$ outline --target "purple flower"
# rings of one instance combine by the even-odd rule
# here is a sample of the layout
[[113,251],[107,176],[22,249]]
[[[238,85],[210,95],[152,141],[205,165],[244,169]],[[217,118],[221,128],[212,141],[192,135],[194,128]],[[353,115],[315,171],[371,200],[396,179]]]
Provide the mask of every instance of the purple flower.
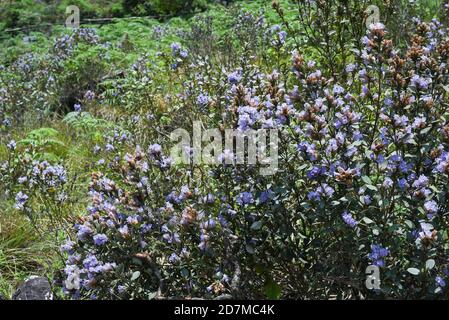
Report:
[[345,90],[344,89],[344,88],[337,84],[335,85],[334,86],[333,91],[334,95],[339,95],[343,94]]
[[218,157],[218,161],[225,164],[232,164],[234,161],[234,155],[229,149],[225,149],[223,153],[221,153]]
[[81,110],[81,105],[79,104],[75,104],[74,107],[74,111],[76,112],[80,112]]
[[214,204],[216,199],[214,195],[210,193],[204,198],[205,203],[212,204]]
[[372,244],[374,245],[371,245],[371,252],[368,256],[368,257],[372,262],[375,266],[377,266],[381,267],[385,266],[384,258],[390,254],[388,253],[390,253],[388,249],[376,244]]
[[416,88],[418,90],[424,90],[428,88],[428,85],[432,82],[430,81],[432,80],[423,78],[418,75],[414,75],[411,80],[411,86]]
[[104,245],[108,240],[108,237],[104,234],[98,234],[93,237],[94,243],[95,245],[100,246]]
[[154,144],[149,147],[149,153],[154,156],[157,156],[161,154],[162,150],[162,149],[161,145],[157,144]]
[[218,215],[218,219],[219,221],[221,226],[226,228],[227,227],[229,226],[228,219],[227,221],[226,217],[221,214]]
[[353,228],[359,223],[352,217],[352,216],[349,212],[345,211],[344,211],[342,215],[343,221],[348,225]]
[[420,189],[427,186],[429,181],[429,179],[424,175],[420,175],[418,179],[413,182],[412,187],[418,189]]
[[91,254],[90,254],[83,260],[83,264],[84,268],[89,269],[87,270],[92,269],[99,265],[99,263],[95,255]]
[[177,195],[175,191],[172,191],[171,193],[167,195],[166,200],[166,202],[169,202],[175,204],[179,204],[181,201]]
[[438,286],[442,288],[446,286],[446,283],[442,277],[438,276],[436,276],[435,281]]
[[237,198],[237,203],[241,205],[243,205],[250,204],[254,202],[254,200],[253,196],[251,192],[242,192]]
[[427,215],[429,219],[433,217],[438,211],[438,207],[437,203],[433,200],[429,200],[431,201],[426,201],[424,204],[424,208],[427,213]]
[[400,127],[404,127],[408,124],[409,120],[407,116],[403,115],[404,116],[394,115],[394,122],[396,126]]
[[356,65],[351,63],[352,64],[348,64],[345,69],[347,73],[351,73],[355,70],[357,66]]
[[175,253],[172,253],[169,258],[169,262],[173,264],[174,264],[180,260],[179,256]]
[[307,172],[307,177],[310,179],[315,179],[317,178],[324,173],[324,169],[316,166]]
[[174,56],[175,55],[181,50],[181,45],[178,43],[172,43],[171,45],[171,49]]
[[319,193],[315,191],[311,191],[310,193],[309,191],[308,198],[309,200],[318,202],[319,201],[321,200],[321,197]]
[[82,241],[86,241],[87,237],[91,235],[93,231],[92,230],[88,225],[84,225],[84,224],[79,226],[77,234],[78,239]]
[[132,216],[128,216],[126,219],[127,223],[131,225],[137,225],[139,222],[139,217],[138,215],[134,215]]
[[422,240],[426,239],[427,238],[432,238],[432,234],[434,230],[434,227],[430,224],[422,221],[420,224],[421,231],[418,231],[417,233],[417,237],[418,237]]
[[368,195],[364,196],[363,198],[365,205],[370,205],[372,202],[371,197]]
[[405,178],[402,178],[398,179],[398,185],[401,190],[404,190],[407,186],[407,180]]
[[129,235],[129,230],[127,225],[123,225],[125,226],[119,228],[118,230],[121,235],[125,237]]
[[114,146],[111,144],[109,143],[105,145],[105,150],[109,152],[112,152],[114,150]]
[[268,202],[274,196],[274,192],[270,189],[269,189],[265,191],[263,191],[260,195],[259,200],[261,204]]
[[202,93],[197,97],[197,101],[198,105],[199,105],[203,107],[208,105],[210,100],[210,98],[209,96]]
[[18,183],[21,184],[23,184],[29,179],[25,176],[21,177],[18,178]]
[[415,129],[421,129],[425,127],[426,123],[426,118],[424,117],[415,117],[412,126]]
[[238,124],[239,130],[244,132],[251,128],[251,127],[254,123],[254,122],[248,114],[241,114],[239,117]]
[[235,84],[239,83],[242,79],[242,77],[239,71],[235,71],[228,75],[228,79],[229,83],[234,84]]
[[188,54],[189,53],[185,50],[181,50],[179,53],[180,57],[185,58],[187,58]]
[[278,34],[279,42],[281,45],[285,43],[287,35],[287,32],[284,31],[280,31]]
[[122,285],[119,285],[117,288],[117,292],[120,294],[124,293],[126,290],[126,286]]
[[157,161],[158,166],[162,169],[164,169],[168,168],[172,165],[173,161],[172,158],[168,157],[161,157],[163,158],[159,161]]
[[449,153],[444,151],[440,157],[436,159],[437,165],[435,169],[437,171],[441,173],[444,173],[448,171],[449,167]]
[[361,96],[364,97],[368,95],[369,95],[370,92],[367,86],[363,85],[365,86],[362,86],[362,92]]
[[389,188],[393,186],[393,182],[391,178],[387,177],[388,178],[385,178],[383,185],[385,188]]
[[21,191],[15,197],[16,202],[14,206],[16,210],[18,210],[22,211],[26,208],[23,206],[25,205],[29,198],[26,194]]
[[369,25],[369,30],[372,32],[381,31],[385,30],[385,25],[379,22],[375,22],[377,23],[373,23]]
[[89,90],[87,91],[86,92],[84,96],[84,98],[90,101],[94,100],[95,96],[95,93],[93,91]]
[[16,141],[12,140],[7,144],[7,148],[13,151],[15,150],[17,145]]
[[2,122],[3,125],[7,127],[10,127],[12,123],[10,119],[4,119]]
[[62,245],[61,246],[61,251],[63,252],[67,252],[67,253],[73,250],[74,246],[75,246],[75,242],[69,240],[67,241]]
[[214,229],[216,225],[216,221],[214,219],[210,219],[205,222],[201,223],[200,227],[205,230],[210,230]]

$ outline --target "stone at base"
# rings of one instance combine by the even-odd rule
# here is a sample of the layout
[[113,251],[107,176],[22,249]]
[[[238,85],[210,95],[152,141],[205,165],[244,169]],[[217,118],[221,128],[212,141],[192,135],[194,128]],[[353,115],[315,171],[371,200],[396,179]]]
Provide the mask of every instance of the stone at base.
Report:
[[51,291],[51,287],[49,282],[46,278],[34,276],[29,278],[23,283],[20,286],[17,290],[13,295],[12,300],[52,300],[53,296]]

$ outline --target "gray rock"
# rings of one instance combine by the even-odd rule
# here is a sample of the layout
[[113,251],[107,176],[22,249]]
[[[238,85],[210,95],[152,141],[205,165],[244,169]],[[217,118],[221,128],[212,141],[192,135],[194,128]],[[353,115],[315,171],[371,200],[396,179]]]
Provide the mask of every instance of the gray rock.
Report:
[[53,298],[49,281],[43,277],[33,276],[26,279],[24,283],[23,282],[14,294],[13,293],[12,300],[52,300]]

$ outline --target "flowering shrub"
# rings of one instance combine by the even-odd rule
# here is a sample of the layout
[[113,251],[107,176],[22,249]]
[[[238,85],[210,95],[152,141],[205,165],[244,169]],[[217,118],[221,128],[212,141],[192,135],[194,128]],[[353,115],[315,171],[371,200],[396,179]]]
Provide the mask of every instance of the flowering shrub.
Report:
[[[172,145],[159,134],[160,145],[141,141],[140,147],[131,137],[118,148],[112,143],[105,146],[106,157],[99,161],[89,189],[91,202],[88,212],[75,226],[76,237],[62,247],[67,253],[65,289],[76,297],[114,298],[213,297],[228,294],[236,298],[317,298],[335,295],[341,298],[370,297],[447,297],[448,258],[447,251],[447,185],[449,162],[447,118],[448,44],[446,28],[436,21],[427,23],[416,20],[416,33],[406,51],[396,50],[382,23],[372,24],[362,42],[361,49],[338,78],[320,70],[317,63],[307,60],[296,51],[291,54],[292,69],[272,67],[262,71],[255,63],[231,70],[204,68],[204,59],[213,59],[195,54],[191,57],[178,43],[172,46],[173,58],[182,63],[171,69],[183,80],[184,93],[173,99],[173,110],[188,110],[190,116],[212,127],[239,129],[242,133],[249,129],[270,128],[279,130],[279,170],[272,176],[259,176],[259,165],[181,166],[174,163],[163,151]],[[381,285],[379,290],[371,291],[365,287],[365,270],[370,264],[380,268]],[[285,61],[284,34],[280,27],[270,28],[275,41],[271,42],[281,64]],[[162,131],[182,122],[181,114],[173,114]],[[233,158],[233,150],[227,150],[220,156]]]
[[[96,74],[102,73],[101,64],[97,63],[93,69],[94,63],[85,63],[95,58],[85,56],[84,52],[82,56],[85,60],[80,63],[70,60],[83,48],[94,46],[98,44],[98,37],[93,29],[87,28],[80,28],[69,34],[62,35],[54,40],[53,47],[44,54],[26,53],[8,66],[1,66],[0,81],[2,85],[0,92],[0,131],[5,132],[16,126],[21,125],[25,122],[24,118],[29,112],[41,122],[52,111],[63,112],[71,108],[82,99],[86,91],[93,86],[93,82],[97,81]],[[30,96],[34,98],[29,100]]]
[[67,208],[70,207],[70,196],[73,186],[69,178],[66,170],[62,165],[52,163],[46,160],[40,160],[38,151],[33,147],[24,150],[13,140],[6,145],[10,154],[7,160],[0,162],[0,183],[2,187],[3,194],[8,199],[14,199],[14,209],[27,217],[37,232],[42,235],[47,229],[44,225],[44,221],[49,223],[54,241],[58,242],[58,238],[65,227],[64,220],[67,216]]
[[229,235],[224,221],[211,214],[217,206],[217,199],[211,194],[202,195],[200,182],[196,182],[200,187],[189,186],[189,176],[180,176],[180,172],[172,167],[170,159],[163,154],[161,145],[151,145],[146,152],[138,146],[133,154],[127,154],[110,162],[109,166],[116,170],[116,174],[105,176],[100,173],[93,173],[90,189],[92,204],[89,208],[89,215],[81,219],[75,227],[77,234],[77,241],[70,241],[62,247],[69,255],[66,268],[67,278],[64,286],[78,294],[80,290],[90,290],[94,296],[104,298],[149,298],[162,295],[205,296],[222,293],[231,288],[232,284],[230,271],[234,269],[233,261],[224,254],[230,249],[231,243],[223,242]]

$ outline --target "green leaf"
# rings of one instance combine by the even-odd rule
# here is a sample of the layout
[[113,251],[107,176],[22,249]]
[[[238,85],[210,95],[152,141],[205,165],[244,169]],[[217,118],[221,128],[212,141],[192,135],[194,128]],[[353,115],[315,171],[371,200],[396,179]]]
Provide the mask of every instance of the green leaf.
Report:
[[408,272],[413,275],[418,275],[420,272],[420,270],[416,268],[408,268],[407,271]]
[[374,221],[367,217],[363,217],[365,218],[362,218],[362,221],[367,224],[373,224],[374,222]]
[[140,271],[136,271],[132,274],[131,281],[133,281],[139,278],[140,276]]
[[405,220],[405,223],[409,229],[413,229],[414,227],[414,226],[413,222],[409,220]]
[[147,296],[148,301],[149,300],[153,300],[157,295],[157,292],[151,292],[153,293],[149,293]]
[[280,297],[282,289],[281,288],[277,283],[270,278],[269,277],[266,281],[264,288],[265,289],[265,293],[268,299],[274,300],[278,300]]
[[364,175],[366,176],[362,176],[361,178],[364,183],[368,185],[372,185],[372,181],[371,180],[368,176]]
[[133,258],[132,259],[133,263],[139,266],[142,266],[143,264],[142,260],[141,259]]
[[251,230],[260,230],[262,226],[262,222],[261,221],[258,221],[254,222],[251,226]]
[[432,270],[435,266],[435,260],[433,259],[428,259],[426,262],[426,269],[428,270]]
[[190,273],[188,269],[184,268],[182,270],[181,268],[181,273],[182,277],[187,278],[189,277]]
[[251,254],[254,254],[255,252],[253,246],[249,245],[251,244],[246,244],[246,245],[245,247],[247,252]]

